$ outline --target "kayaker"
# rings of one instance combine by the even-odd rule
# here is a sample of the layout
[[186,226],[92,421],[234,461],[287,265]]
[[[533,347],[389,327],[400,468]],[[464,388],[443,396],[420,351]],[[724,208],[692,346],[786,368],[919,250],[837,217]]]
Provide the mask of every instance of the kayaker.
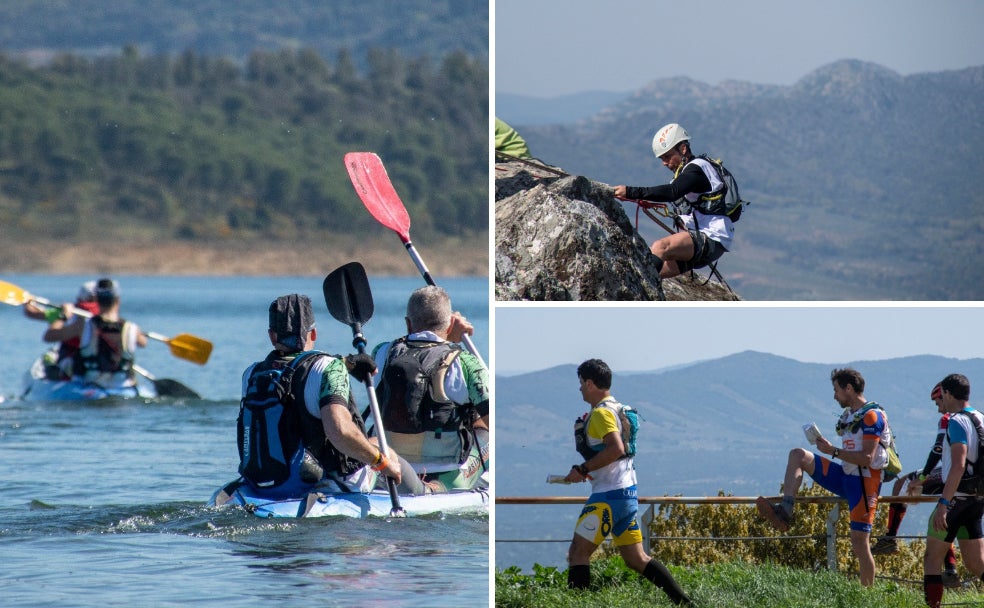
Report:
[[74,321],[74,306],[66,304],[62,308],[62,317],[53,321],[42,339],[48,342],[63,342],[74,339],[79,339],[79,349],[73,360],[72,377],[80,382],[94,384],[104,388],[118,389],[136,386],[136,379],[133,369],[136,347],[146,347],[148,339],[135,323],[129,322],[120,316],[120,288],[118,282],[109,278],[102,278],[96,284],[96,295],[97,313],[83,323]]
[[[380,476],[391,477],[399,483],[406,477],[408,483],[399,487],[400,493],[425,493],[408,464],[391,448],[387,454],[382,453],[375,438],[367,436],[365,425],[350,391],[349,373],[362,381],[377,370],[369,355],[333,356],[315,349],[317,331],[310,299],[306,295],[292,294],[279,297],[270,304],[268,336],[273,349],[264,360],[253,363],[243,372],[242,397],[238,426],[240,473],[252,489],[266,497],[285,498],[301,496],[315,489],[328,492],[370,492]],[[403,476],[404,465],[411,474]]]
[[452,312],[451,297],[439,286],[427,286],[415,290],[408,300],[406,318],[407,335],[392,342],[377,345],[373,352],[376,364],[382,372],[375,377],[380,408],[388,443],[401,453],[436,491],[484,487],[483,474],[487,467],[489,444],[489,405],[491,390],[487,371],[479,359],[458,346],[464,335],[472,335],[475,329],[460,312]]
[[[69,306],[86,311],[92,314],[99,314],[98,305],[96,301],[96,281],[87,281],[81,285],[74,304],[64,304],[60,307],[44,306],[32,300],[27,302],[23,308],[25,316],[32,319],[45,321],[51,324],[58,320],[64,321],[64,307]],[[66,380],[71,378],[73,366],[73,359],[79,348],[79,338],[75,337],[60,343],[57,353],[46,353],[44,358],[45,372],[46,377],[51,380]],[[71,321],[80,324],[84,323],[85,318],[75,315]]]
[[623,415],[626,406],[617,402],[611,394],[612,371],[601,359],[589,359],[578,366],[577,373],[582,399],[592,407],[583,423],[581,434],[575,424],[575,444],[585,461],[572,467],[565,479],[571,483],[591,482],[591,492],[578,519],[568,555],[568,588],[584,591],[591,586],[590,558],[607,536],[611,536],[626,565],[663,590],[674,604],[691,605],[691,601],[669,571],[662,563],[645,552],[642,542],[643,538],[637,518],[638,498],[634,460],[634,427],[628,415]]
[[691,211],[679,215],[678,219],[684,230],[652,242],[650,250],[656,258],[661,278],[673,277],[690,270],[706,267],[720,258],[732,245],[735,230],[731,218],[712,204],[704,201],[705,196],[723,191],[723,183],[713,164],[707,159],[694,156],[687,131],[677,123],[671,123],[661,128],[653,138],[652,147],[657,159],[675,175],[670,184],[650,187],[615,186],[614,195],[620,198],[672,203],[684,199]]

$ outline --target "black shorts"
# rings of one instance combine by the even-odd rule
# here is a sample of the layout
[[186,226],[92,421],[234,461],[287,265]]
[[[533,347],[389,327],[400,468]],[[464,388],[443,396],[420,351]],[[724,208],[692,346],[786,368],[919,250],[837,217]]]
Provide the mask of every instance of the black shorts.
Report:
[[[984,516],[984,499],[973,497],[955,497],[954,501],[947,514],[947,529],[943,542],[950,543],[957,539],[977,539],[984,538],[984,532],[982,532],[982,516]],[[937,538],[943,533],[933,530],[931,517],[929,525],[930,530],[927,535]]]
[[689,261],[678,261],[677,265],[681,273],[705,267],[717,260],[727,251],[721,243],[709,238],[704,234],[697,230],[690,230],[689,233],[693,242],[695,254]]

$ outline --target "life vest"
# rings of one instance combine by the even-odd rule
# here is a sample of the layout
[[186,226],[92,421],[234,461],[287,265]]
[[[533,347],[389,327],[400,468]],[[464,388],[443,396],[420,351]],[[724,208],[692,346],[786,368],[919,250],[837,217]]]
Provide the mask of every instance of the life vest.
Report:
[[[604,407],[614,413],[625,450],[625,454],[620,458],[632,458],[636,453],[636,448],[639,425],[638,414],[635,409],[620,403],[611,398],[606,398],[595,407]],[[591,444],[588,439],[587,432],[588,420],[593,412],[588,412],[574,422],[575,448],[586,461],[604,449],[604,443]]]
[[[312,479],[303,479],[304,484],[314,485],[324,474],[346,476],[365,465],[361,461],[345,456],[326,439],[321,419],[311,415],[297,394],[302,394],[313,364],[322,356],[329,356],[320,351],[308,351],[293,357],[270,357],[254,365],[248,378],[237,421],[237,441],[240,458],[239,473],[254,486],[265,489],[278,487],[289,481],[300,484],[302,476],[301,468],[306,452],[314,457],[322,470]],[[356,426],[365,434],[364,423],[351,396],[347,407]]]
[[[80,348],[81,337],[73,337],[60,343],[58,350],[58,361],[61,362],[73,358]],[[99,312],[98,303],[94,302],[76,302],[75,307],[91,313],[97,316]]]
[[674,180],[687,165],[694,164],[701,168],[711,185],[711,189],[705,193],[687,193],[682,199],[691,207],[706,215],[725,215],[733,222],[737,222],[740,218],[743,207],[748,202],[741,199],[736,181],[733,176],[720,160],[711,158],[704,153],[678,168],[674,176]]
[[122,373],[129,378],[133,377],[134,354],[133,350],[135,326],[124,319],[116,321],[108,321],[97,315],[86,321],[82,339],[88,334],[86,342],[80,344],[79,350],[73,361],[73,374],[93,382],[102,375]]
[[384,429],[388,431],[410,434],[428,432],[457,431],[462,422],[458,406],[444,392],[444,379],[451,365],[462,352],[461,346],[447,342],[410,341],[404,336],[391,344],[383,370],[378,390]]

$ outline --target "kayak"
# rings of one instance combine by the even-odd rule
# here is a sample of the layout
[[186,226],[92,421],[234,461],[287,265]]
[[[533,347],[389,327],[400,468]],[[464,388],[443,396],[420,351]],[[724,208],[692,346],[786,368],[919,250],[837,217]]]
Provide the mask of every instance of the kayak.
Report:
[[106,388],[98,385],[67,379],[50,379],[46,377],[44,358],[43,356],[35,360],[25,377],[21,399],[28,401],[93,401],[111,399],[156,399],[159,395],[153,383],[148,383],[139,378],[136,386],[115,388]]
[[[383,489],[369,493],[341,493],[311,492],[297,498],[269,499],[257,495],[239,479],[217,490],[207,504],[220,507],[239,506],[260,518],[307,518],[336,516],[358,518],[390,516],[392,505],[389,493]],[[432,494],[399,496],[399,502],[407,516],[417,516],[439,514],[488,514],[489,494],[487,489],[475,489]]]

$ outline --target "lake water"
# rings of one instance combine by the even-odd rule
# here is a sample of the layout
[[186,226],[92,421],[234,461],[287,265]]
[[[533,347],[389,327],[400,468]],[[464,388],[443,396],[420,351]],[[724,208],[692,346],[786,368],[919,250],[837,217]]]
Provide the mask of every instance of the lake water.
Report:
[[[200,393],[204,399],[160,403],[118,402],[111,404],[37,403],[17,401],[24,372],[41,350],[44,324],[24,318],[19,308],[0,305],[0,396],[0,586],[3,606],[122,606],[292,605],[417,607],[487,605],[489,596],[489,517],[483,516],[356,520],[340,519],[264,521],[238,510],[209,509],[203,506],[214,490],[236,476],[235,428],[242,369],[269,351],[266,335],[267,306],[278,295],[295,292],[308,294],[315,305],[320,349],[335,353],[352,353],[350,328],[335,321],[324,306],[320,277],[226,278],[122,276],[123,315],[149,331],[171,336],[186,332],[212,341],[216,345],[207,366],[199,366],[173,357],[166,345],[152,340],[139,354],[138,363],[160,378],[175,378]],[[376,313],[363,330],[371,346],[403,334],[406,298],[421,278],[370,278]],[[485,279],[438,279],[455,304],[476,326],[474,343],[488,361],[488,283]],[[84,276],[5,275],[3,279],[53,301],[72,300]],[[361,405],[365,405],[365,391],[355,391]]]

